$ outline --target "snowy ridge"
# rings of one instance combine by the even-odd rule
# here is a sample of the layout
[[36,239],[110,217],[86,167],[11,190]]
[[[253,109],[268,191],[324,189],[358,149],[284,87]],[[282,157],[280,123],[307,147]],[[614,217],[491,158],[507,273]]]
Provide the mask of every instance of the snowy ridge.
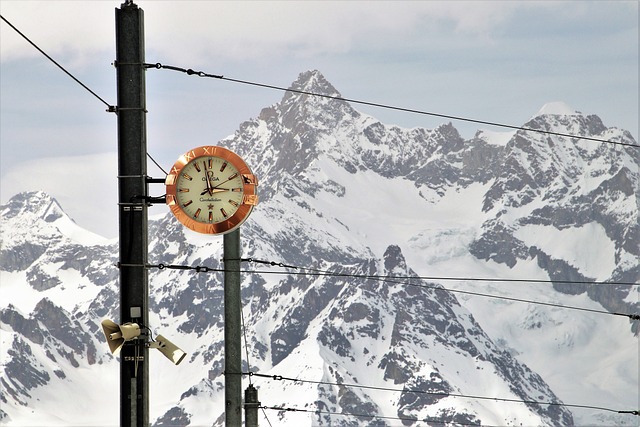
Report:
[[[562,284],[561,280],[639,281],[638,150],[519,131],[503,135],[481,130],[470,140],[463,140],[451,123],[430,129],[405,129],[383,124],[343,102],[288,92],[280,103],[264,108],[258,117],[241,124],[236,134],[219,143],[242,155],[260,179],[260,203],[242,229],[243,257],[302,267],[298,270],[243,264],[246,270],[268,272],[243,274],[242,292],[248,356],[242,370],[305,380],[297,383],[253,376],[263,405],[299,408],[310,412],[265,411],[272,425],[423,425],[423,419],[452,424],[511,425],[635,425],[636,417],[597,410],[453,397],[459,394],[531,401],[560,402],[618,409],[638,408],[638,322],[629,323],[625,318],[449,292],[445,288],[624,313],[639,312],[638,288],[626,286],[587,287]],[[118,396],[118,360],[109,353],[98,324],[105,318],[118,319],[117,246],[95,243],[80,230],[71,240],[70,220],[45,193],[23,193],[0,208],[2,229],[0,322],[2,403],[0,414],[2,425],[118,425],[118,413],[102,403],[104,395]],[[219,272],[204,274],[166,269],[150,271],[150,329],[171,339],[189,354],[177,368],[158,354],[151,354],[151,419],[154,426],[222,426],[224,410],[222,276]],[[149,262],[221,268],[222,239],[189,232],[168,214],[150,221]],[[627,132],[605,127],[597,116],[586,116],[557,105],[543,108],[526,126],[636,143]],[[338,96],[339,92],[316,70],[302,73],[292,88]],[[479,283],[471,280],[439,281],[437,277],[529,278],[557,281],[549,284]],[[430,276],[434,280],[364,280],[361,276]],[[345,274],[341,276],[299,275],[303,267]],[[397,391],[367,389],[338,384],[373,386]],[[368,414],[368,418],[329,414]],[[81,406],[71,397],[84,395]],[[260,425],[269,425],[261,413]]]
[[547,103],[541,107],[541,109],[532,117],[536,117],[544,115],[576,116],[581,115],[581,113],[575,110],[565,103],[560,101],[553,102]]

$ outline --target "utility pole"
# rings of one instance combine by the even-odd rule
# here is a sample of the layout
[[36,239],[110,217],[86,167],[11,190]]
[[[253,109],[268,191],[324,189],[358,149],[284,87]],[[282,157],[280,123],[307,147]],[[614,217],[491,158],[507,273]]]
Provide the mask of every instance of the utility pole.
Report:
[[245,427],[258,427],[258,410],[260,403],[258,400],[258,390],[251,383],[245,390]]
[[233,231],[224,235],[223,245],[224,259],[224,312],[225,372],[225,426],[230,427],[240,427],[242,422],[241,359],[241,310],[240,271],[240,258],[241,254],[240,241],[240,227]]
[[[148,327],[148,275],[146,267],[148,260],[148,217],[145,197],[147,193],[146,149],[146,115],[144,56],[144,13],[130,0],[126,0],[116,12],[116,45],[118,148],[119,236],[121,323],[131,322]],[[120,427],[147,427],[149,423],[149,381],[148,350],[143,339],[136,339],[122,347],[120,367]]]

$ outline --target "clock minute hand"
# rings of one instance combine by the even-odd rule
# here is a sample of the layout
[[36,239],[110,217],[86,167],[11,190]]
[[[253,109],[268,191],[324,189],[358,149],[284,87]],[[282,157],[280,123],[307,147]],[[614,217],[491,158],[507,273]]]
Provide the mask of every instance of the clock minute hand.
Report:
[[217,189],[217,188],[226,183],[234,179],[239,175],[237,173],[233,175],[228,179],[218,184],[214,187],[213,186],[213,190]]
[[221,192],[229,191],[228,189],[220,188],[212,188],[211,190],[207,189],[203,190],[200,194],[200,195],[204,195],[205,193],[209,192],[210,195]]

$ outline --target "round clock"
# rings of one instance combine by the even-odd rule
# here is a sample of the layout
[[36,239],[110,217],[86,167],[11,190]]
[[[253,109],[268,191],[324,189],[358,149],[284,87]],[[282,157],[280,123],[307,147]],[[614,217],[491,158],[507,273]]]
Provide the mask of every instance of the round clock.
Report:
[[202,146],[191,150],[182,155],[173,166],[165,181],[166,189],[166,202],[177,219],[185,226],[197,232],[208,234],[223,234],[233,231],[245,221],[258,201],[256,192],[257,180],[243,160],[235,153],[225,148],[217,146]]

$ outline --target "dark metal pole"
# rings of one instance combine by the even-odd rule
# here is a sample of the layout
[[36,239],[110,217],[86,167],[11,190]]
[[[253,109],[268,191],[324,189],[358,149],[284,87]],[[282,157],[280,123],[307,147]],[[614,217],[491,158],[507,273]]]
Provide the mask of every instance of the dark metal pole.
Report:
[[[144,54],[144,12],[130,0],[126,0],[116,12],[116,51],[118,116],[118,154],[119,234],[121,323],[132,322],[148,327],[148,277],[146,267],[148,256],[148,239],[147,206],[142,196],[147,195],[146,170],[146,116]],[[120,379],[120,427],[145,427],[149,426],[148,381],[148,350],[140,338],[124,345],[121,352]]]
[[225,422],[227,427],[240,427],[242,418],[241,361],[241,305],[240,282],[240,232],[239,228],[225,235],[223,241],[224,249],[224,302],[225,324],[224,328],[225,356]]
[[258,398],[258,390],[251,383],[245,390],[245,427],[258,427],[258,409],[260,405]]

